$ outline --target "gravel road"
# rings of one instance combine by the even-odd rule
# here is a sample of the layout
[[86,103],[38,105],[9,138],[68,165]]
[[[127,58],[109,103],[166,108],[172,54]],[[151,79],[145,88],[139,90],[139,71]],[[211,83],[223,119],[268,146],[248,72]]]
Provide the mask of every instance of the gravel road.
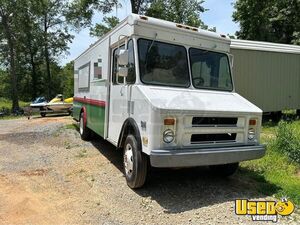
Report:
[[[0,120],[0,224],[269,224],[265,222],[253,222],[250,217],[234,215],[234,202],[235,198],[252,199],[268,199],[272,198],[256,192],[252,180],[238,173],[230,178],[222,179],[215,177],[205,168],[181,169],[157,169],[152,171],[149,181],[143,189],[131,190],[126,184],[122,169],[122,154],[110,144],[99,137],[91,142],[83,142],[70,117],[54,116],[44,118],[34,117],[32,119]],[[278,224],[299,224],[299,214],[295,213],[289,218],[280,218]]]

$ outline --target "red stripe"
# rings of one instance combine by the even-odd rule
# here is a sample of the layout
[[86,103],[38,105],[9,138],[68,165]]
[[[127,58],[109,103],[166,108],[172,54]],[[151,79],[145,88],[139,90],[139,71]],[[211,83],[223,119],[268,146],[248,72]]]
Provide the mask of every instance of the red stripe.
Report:
[[105,101],[92,99],[78,97],[74,97],[73,100],[79,102],[88,104],[101,107],[105,107],[106,106],[106,102]]

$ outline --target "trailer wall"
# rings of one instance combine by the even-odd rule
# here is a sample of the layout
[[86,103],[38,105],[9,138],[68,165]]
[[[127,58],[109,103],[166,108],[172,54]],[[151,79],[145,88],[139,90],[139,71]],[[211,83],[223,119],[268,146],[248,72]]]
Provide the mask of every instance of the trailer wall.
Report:
[[247,99],[258,106],[265,112],[271,112],[280,111],[286,109],[300,109],[300,54],[274,51],[265,51],[252,49],[252,50],[234,47],[236,48],[231,48],[231,52],[234,56],[233,76],[235,84],[236,92],[240,94]]

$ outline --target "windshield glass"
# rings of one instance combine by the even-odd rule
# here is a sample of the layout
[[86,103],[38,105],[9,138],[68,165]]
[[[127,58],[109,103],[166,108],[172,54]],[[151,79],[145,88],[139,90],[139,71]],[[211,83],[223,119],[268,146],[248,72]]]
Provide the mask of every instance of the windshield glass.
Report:
[[229,62],[227,55],[223,53],[212,52],[210,51],[192,48],[189,49],[191,71],[192,73],[192,80],[194,88],[205,89],[210,89],[219,90],[232,91],[233,87],[232,82],[230,71]]
[[167,86],[186,87],[190,86],[190,81],[188,67],[187,57],[187,53],[185,47],[177,45],[159,42],[157,41],[142,39],[138,39],[138,45],[139,61],[141,81],[146,84],[162,85]]

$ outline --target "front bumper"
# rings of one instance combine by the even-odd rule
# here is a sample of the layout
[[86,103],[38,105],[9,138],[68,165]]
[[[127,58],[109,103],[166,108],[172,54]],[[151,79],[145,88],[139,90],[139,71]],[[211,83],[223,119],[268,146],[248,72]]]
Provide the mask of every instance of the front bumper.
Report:
[[191,167],[200,166],[215,165],[232,163],[249,160],[261,158],[265,155],[265,145],[254,145],[252,146],[236,146],[232,147],[212,148],[197,149],[163,150],[152,150],[150,154],[150,162],[153,167]]

